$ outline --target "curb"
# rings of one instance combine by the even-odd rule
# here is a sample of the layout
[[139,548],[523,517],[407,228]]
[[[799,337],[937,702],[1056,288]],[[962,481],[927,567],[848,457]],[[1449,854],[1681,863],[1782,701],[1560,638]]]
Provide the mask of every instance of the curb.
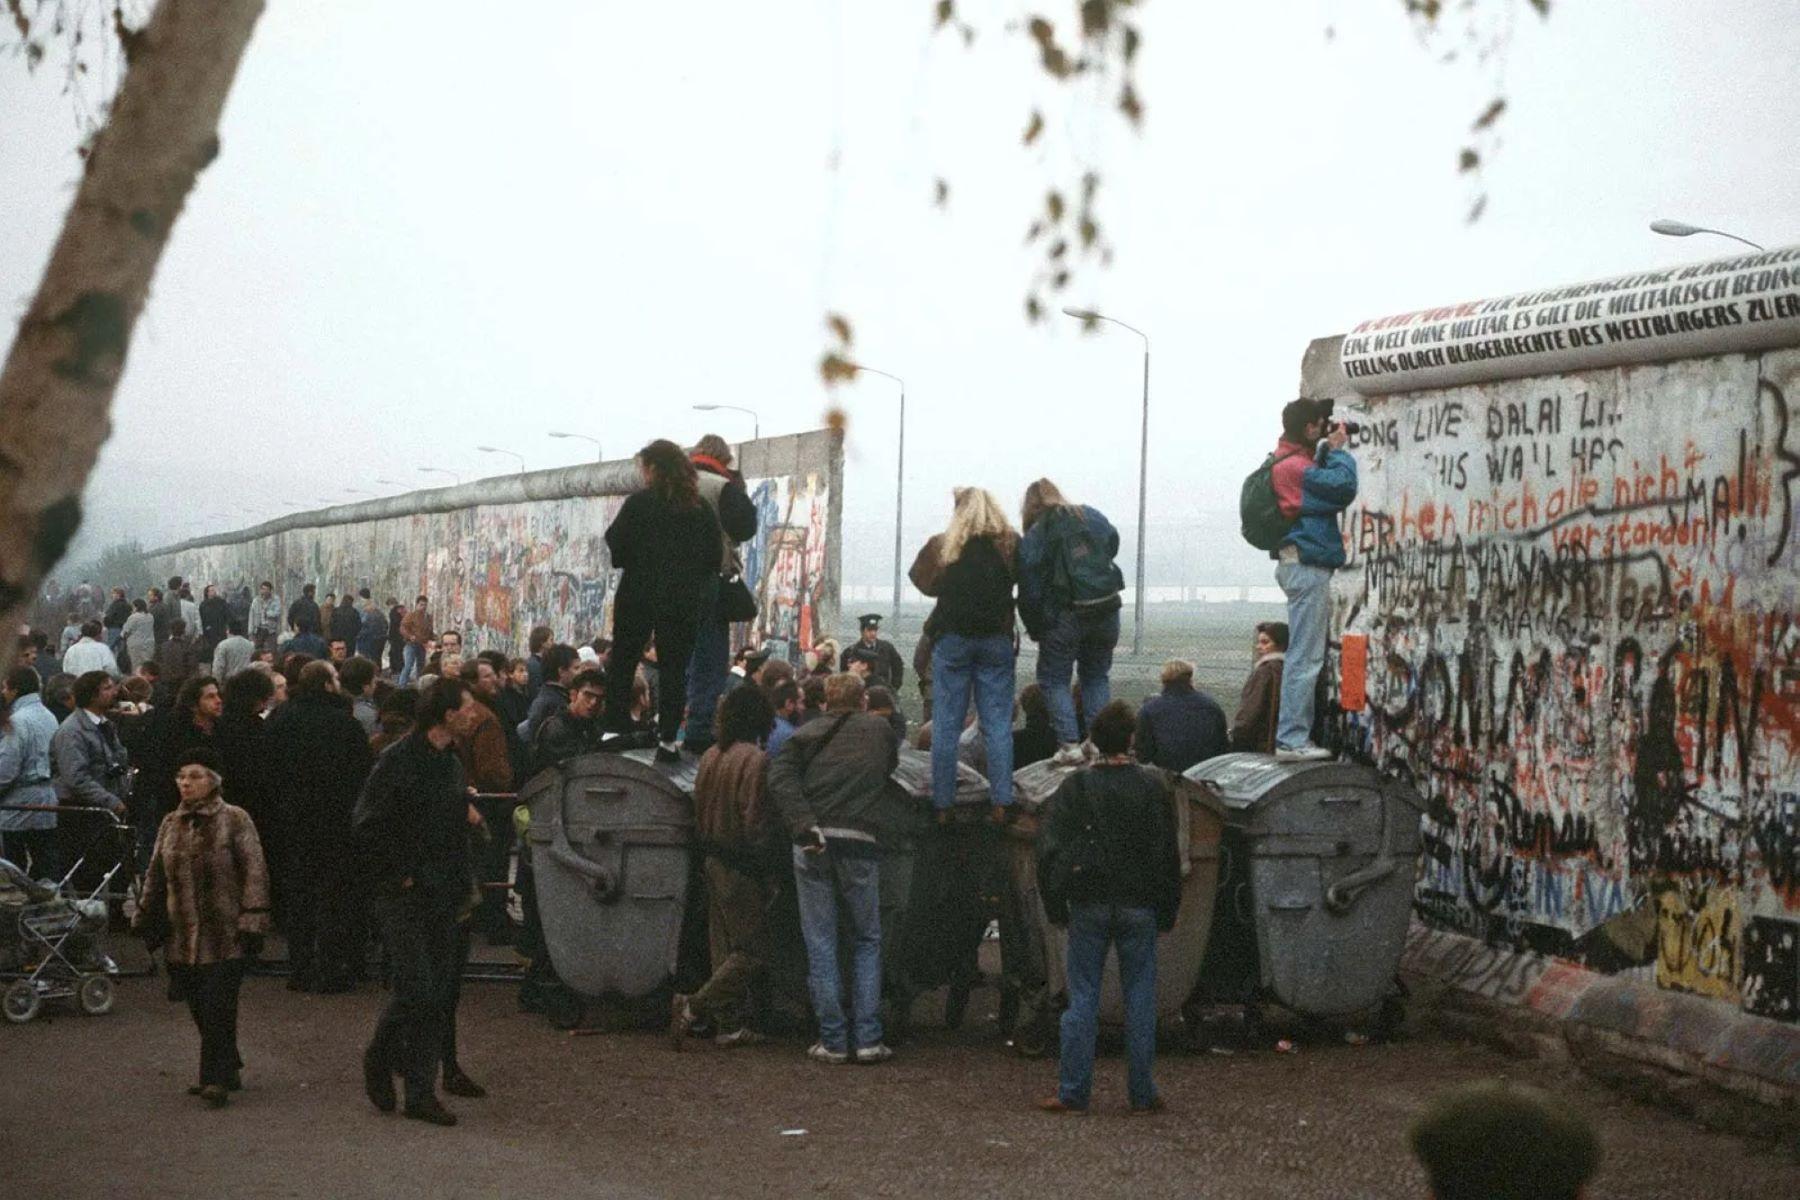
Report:
[[1428,928],[1415,921],[1409,930],[1401,962],[1402,972],[1475,1001],[1477,1008],[1499,1008],[1506,1016],[1535,1014],[1524,1039],[1538,1048],[1559,1041],[1583,1067],[1599,1059],[1645,1065],[1673,1074],[1668,1086],[1679,1090],[1686,1076],[1769,1106],[1800,1111],[1800,1027],[1753,1015],[1717,1001],[1658,988],[1654,982],[1625,975],[1608,975],[1536,953],[1492,946],[1464,935]]

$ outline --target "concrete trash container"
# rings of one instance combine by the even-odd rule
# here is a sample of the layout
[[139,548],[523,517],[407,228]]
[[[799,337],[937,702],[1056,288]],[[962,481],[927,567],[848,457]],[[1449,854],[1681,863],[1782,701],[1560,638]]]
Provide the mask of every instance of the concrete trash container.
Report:
[[1223,999],[1267,997],[1301,1014],[1319,1017],[1343,1016],[1381,1004],[1393,984],[1411,914],[1423,803],[1409,785],[1380,777],[1372,768],[1348,762],[1283,763],[1268,755],[1236,752],[1200,763],[1185,774],[1186,786],[1218,797],[1229,829],[1228,847],[1241,847],[1242,859],[1229,874],[1246,885],[1220,905],[1214,940],[1215,962],[1225,957],[1228,942],[1252,938],[1254,953],[1240,946],[1250,986],[1233,997],[1229,981],[1215,977],[1211,961],[1203,984]]
[[520,801],[530,807],[529,842],[536,882],[538,908],[551,961],[564,984],[580,997],[638,999],[653,995],[674,977],[679,963],[692,876],[694,761],[657,765],[647,751],[626,754],[594,753],[537,774],[521,792]]
[[[1056,1046],[1058,1016],[1066,1001],[1066,931],[1049,924],[1037,881],[1036,842],[1049,800],[1074,768],[1055,767],[1046,760],[1016,772],[1013,792],[1018,810],[1007,827],[1006,852],[1011,906],[1021,935],[1006,942],[1008,984],[1018,992],[1019,1008],[1013,1035],[1014,1048],[1027,1055],[1043,1054]],[[1157,938],[1157,1007],[1160,1018],[1177,1015],[1197,988],[1210,934],[1221,859],[1222,808],[1211,790],[1187,786],[1179,777],[1168,776],[1182,860],[1182,896],[1174,927]],[[1100,1018],[1109,1025],[1124,1025],[1124,1005],[1115,956],[1109,955],[1102,986]]]

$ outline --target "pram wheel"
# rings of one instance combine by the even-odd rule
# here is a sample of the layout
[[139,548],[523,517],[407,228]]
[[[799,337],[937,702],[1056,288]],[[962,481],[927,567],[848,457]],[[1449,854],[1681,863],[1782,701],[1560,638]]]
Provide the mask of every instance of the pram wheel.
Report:
[[0,1003],[7,1021],[19,1024],[27,1023],[36,1016],[41,1006],[41,998],[33,981],[29,979],[17,980],[7,988]]
[[113,984],[110,978],[102,973],[83,976],[80,982],[78,992],[78,1001],[83,1012],[92,1016],[105,1015],[113,1009],[115,995]]

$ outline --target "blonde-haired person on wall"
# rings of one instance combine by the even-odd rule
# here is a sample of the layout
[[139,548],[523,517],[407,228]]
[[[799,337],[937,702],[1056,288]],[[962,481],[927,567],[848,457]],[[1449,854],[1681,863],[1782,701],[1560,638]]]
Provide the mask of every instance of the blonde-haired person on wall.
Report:
[[[933,640],[933,719],[938,728],[961,730],[972,698],[988,750],[992,801],[998,813],[1011,803],[1015,638],[1014,589],[1016,585],[1019,537],[996,498],[983,488],[957,488],[953,514],[945,532],[933,536],[918,553],[908,576],[921,593],[937,600],[924,629]],[[934,738],[932,752],[933,802],[941,814],[955,803],[958,741],[956,737]]]

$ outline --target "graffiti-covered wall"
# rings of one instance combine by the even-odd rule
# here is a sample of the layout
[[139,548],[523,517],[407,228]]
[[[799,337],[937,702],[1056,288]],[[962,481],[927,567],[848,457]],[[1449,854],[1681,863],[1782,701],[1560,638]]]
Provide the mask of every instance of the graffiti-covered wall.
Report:
[[[1336,577],[1328,684],[1339,699],[1333,734],[1354,752],[1413,778],[1429,803],[1416,912],[1427,923],[1644,977],[1784,1021],[1800,1020],[1800,471],[1800,350],[1788,349],[1534,376],[1391,395],[1354,396],[1337,370],[1335,394],[1357,406],[1360,495],[1343,520],[1350,565]],[[1309,351],[1308,382],[1326,381],[1337,338]]]
[[[201,539],[154,552],[156,572],[231,588],[269,578],[287,603],[310,581],[323,593],[368,587],[378,598],[427,595],[438,627],[460,627],[470,645],[522,653],[529,628],[546,623],[560,640],[588,639],[610,630],[610,602],[615,581],[603,533],[637,480],[632,464],[611,462],[497,478],[289,517],[252,530]],[[820,431],[742,444],[737,461],[761,515],[757,536],[743,548],[746,581],[759,598],[759,616],[749,635],[758,643],[771,638],[801,650],[837,626],[843,453],[840,435]]]

